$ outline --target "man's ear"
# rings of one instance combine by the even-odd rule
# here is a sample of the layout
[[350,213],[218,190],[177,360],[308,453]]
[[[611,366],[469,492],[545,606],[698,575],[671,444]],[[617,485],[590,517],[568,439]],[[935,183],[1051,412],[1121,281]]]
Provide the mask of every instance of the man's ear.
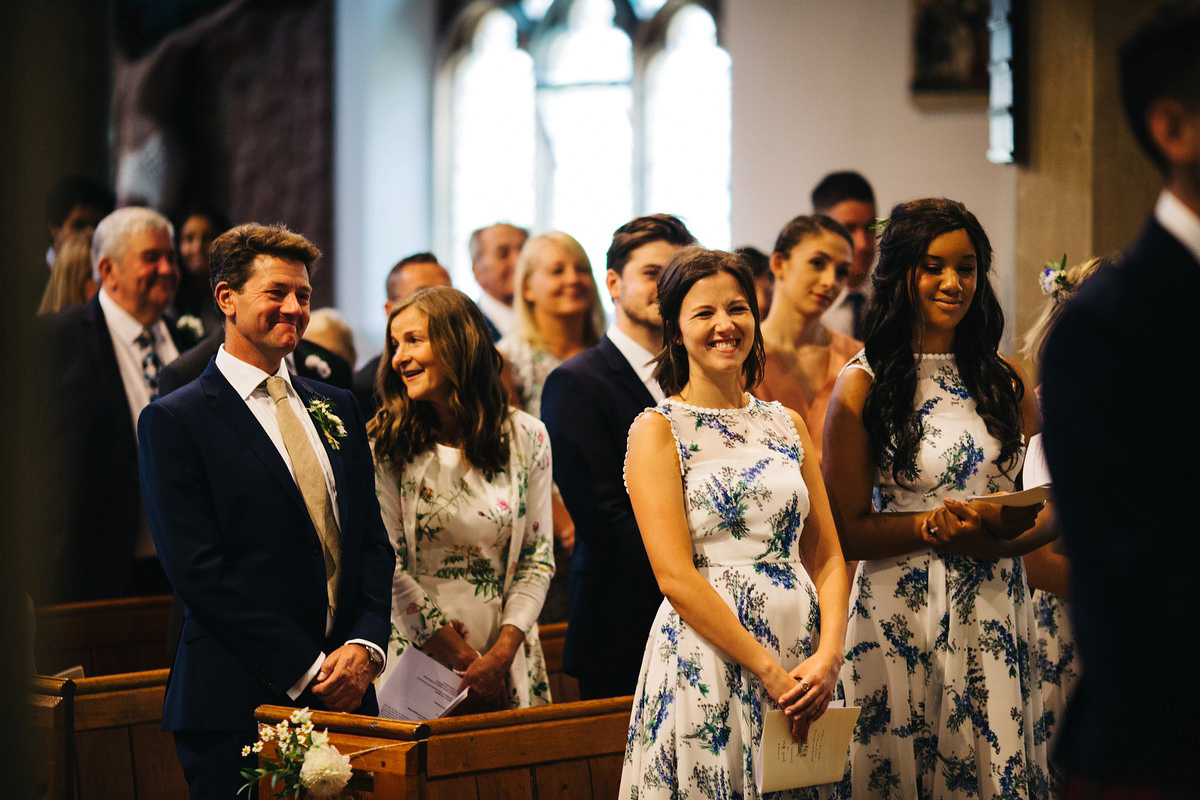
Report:
[[219,309],[226,318],[231,318],[235,316],[234,294],[236,294],[235,290],[231,287],[227,281],[220,281],[214,288],[214,298]]
[[114,259],[109,256],[104,256],[96,263],[96,274],[98,275],[100,285],[103,286],[107,283],[107,279],[116,266]]
[[1173,166],[1197,162],[1200,158],[1200,141],[1197,141],[1197,126],[1189,123],[1189,113],[1177,99],[1162,98],[1151,103],[1147,109],[1147,129],[1152,140],[1163,156]]
[[619,298],[618,286],[621,276],[614,270],[610,269],[606,271],[605,284],[610,297],[615,303]]

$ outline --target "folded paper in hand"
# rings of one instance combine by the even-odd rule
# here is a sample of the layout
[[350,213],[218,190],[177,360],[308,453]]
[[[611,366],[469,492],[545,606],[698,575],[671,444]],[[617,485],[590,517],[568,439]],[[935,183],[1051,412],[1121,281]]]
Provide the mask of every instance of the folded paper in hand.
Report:
[[378,691],[379,716],[392,719],[415,721],[434,719],[445,715],[465,699],[469,689],[458,690],[463,678],[413,646],[408,646],[399,657],[392,673]]
[[850,740],[861,708],[831,707],[809,728],[807,744],[802,745],[792,737],[790,721],[782,710],[773,710],[765,712],[761,743],[755,765],[755,776],[759,794],[838,781],[844,777]]

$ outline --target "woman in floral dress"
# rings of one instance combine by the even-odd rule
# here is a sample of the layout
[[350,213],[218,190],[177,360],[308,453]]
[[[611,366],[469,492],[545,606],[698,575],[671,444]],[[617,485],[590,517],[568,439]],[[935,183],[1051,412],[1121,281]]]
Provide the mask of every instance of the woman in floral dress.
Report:
[[419,290],[394,309],[389,318],[386,348],[377,381],[383,405],[369,425],[376,463],[376,479],[382,515],[397,554],[388,665],[378,680],[386,680],[399,654],[413,645],[463,675],[463,684],[473,691],[459,712],[525,707],[551,702],[536,621],[554,570],[550,532],[551,447],[543,424],[523,412],[510,408],[500,375],[501,363],[481,313],[465,294],[445,286]]
[[1037,507],[1009,508],[968,498],[1014,489],[1026,441],[1040,425],[1035,400],[1020,369],[997,353],[1004,319],[989,281],[991,247],[977,219],[958,202],[932,198],[896,205],[882,235],[873,301],[865,320],[865,350],[838,378],[826,425],[823,468],[847,558],[862,559],[854,580],[842,683],[849,703],[863,707],[850,751],[853,798],[1042,798],[1048,795],[1045,733],[1032,649],[1036,638],[1032,605],[1021,556],[1046,542],[1051,534]]
[[[843,653],[848,594],[845,569],[808,431],[797,413],[752,397],[745,391],[761,377],[763,350],[751,271],[741,256],[693,247],[680,250],[660,275],[658,287],[666,343],[655,371],[668,399],[637,418],[630,430],[625,480],[652,567],[664,597],[647,642],[631,718],[619,797],[625,800],[660,798],[758,798],[753,770],[766,710],[782,707],[790,717],[796,739],[806,740],[809,724],[824,712],[833,694]],[[772,796],[814,798],[829,791],[811,787]]]

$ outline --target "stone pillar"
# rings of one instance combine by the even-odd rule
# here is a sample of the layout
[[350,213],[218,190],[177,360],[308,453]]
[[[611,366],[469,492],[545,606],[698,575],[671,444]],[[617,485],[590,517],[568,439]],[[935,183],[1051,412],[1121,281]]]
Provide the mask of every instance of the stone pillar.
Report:
[[1045,301],[1037,277],[1046,261],[1066,257],[1069,265],[1122,248],[1132,241],[1149,213],[1162,180],[1129,133],[1119,101],[1116,54],[1122,40],[1154,6],[1141,0],[1028,0],[1028,42],[1027,155],[1018,166],[1016,228],[1016,300],[1015,331],[1017,343],[1037,317]]

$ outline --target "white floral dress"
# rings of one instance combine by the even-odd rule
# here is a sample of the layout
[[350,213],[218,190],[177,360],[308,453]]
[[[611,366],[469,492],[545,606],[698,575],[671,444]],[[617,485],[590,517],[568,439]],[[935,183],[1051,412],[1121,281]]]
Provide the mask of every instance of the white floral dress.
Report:
[[376,487],[383,518],[396,553],[388,663],[377,681],[381,686],[390,674],[397,658],[411,643],[419,646],[451,620],[465,626],[467,643],[481,653],[490,648],[503,624],[512,624],[526,633],[525,643],[515,656],[509,674],[509,706],[517,709],[551,702],[546,668],[536,623],[554,568],[551,537],[551,460],[548,436],[541,422],[514,408],[510,420],[510,456],[507,471],[490,476],[468,465],[460,449],[439,445],[415,457],[399,475],[386,459],[376,458]]
[[[790,671],[817,647],[819,616],[816,589],[800,561],[798,544],[809,509],[809,494],[799,471],[804,454],[790,417],[781,405],[750,398],[744,409],[706,410],[667,399],[653,410],[668,419],[678,445],[687,517],[696,567],[735,612],[744,626]],[[654,798],[758,798],[752,767],[761,735],[763,710],[775,707],[760,680],[696,634],[665,599],[655,619],[645,650],[630,723],[619,797],[623,800],[650,800]],[[813,788],[769,795],[774,798],[814,798],[828,794],[829,788]]]
[[[850,750],[853,798],[925,798],[1046,798],[1048,790],[1046,733],[1033,650],[1036,640],[1033,609],[1021,559],[980,560],[924,549],[901,557],[861,561],[851,592],[846,658],[841,677],[848,704],[863,707]],[[940,507],[942,499],[1012,490],[1014,482],[993,463],[999,447],[977,413],[951,355],[924,355],[919,357],[916,403],[923,437],[914,465],[904,473],[907,487],[894,482],[890,467],[878,473],[874,504],[880,512],[913,512]],[[846,367],[869,369],[857,360]],[[1019,463],[1008,472],[1019,475]]]
[[522,410],[540,419],[541,394],[546,379],[553,370],[563,363],[557,356],[513,335],[506,337],[496,344],[498,348],[507,360]]

